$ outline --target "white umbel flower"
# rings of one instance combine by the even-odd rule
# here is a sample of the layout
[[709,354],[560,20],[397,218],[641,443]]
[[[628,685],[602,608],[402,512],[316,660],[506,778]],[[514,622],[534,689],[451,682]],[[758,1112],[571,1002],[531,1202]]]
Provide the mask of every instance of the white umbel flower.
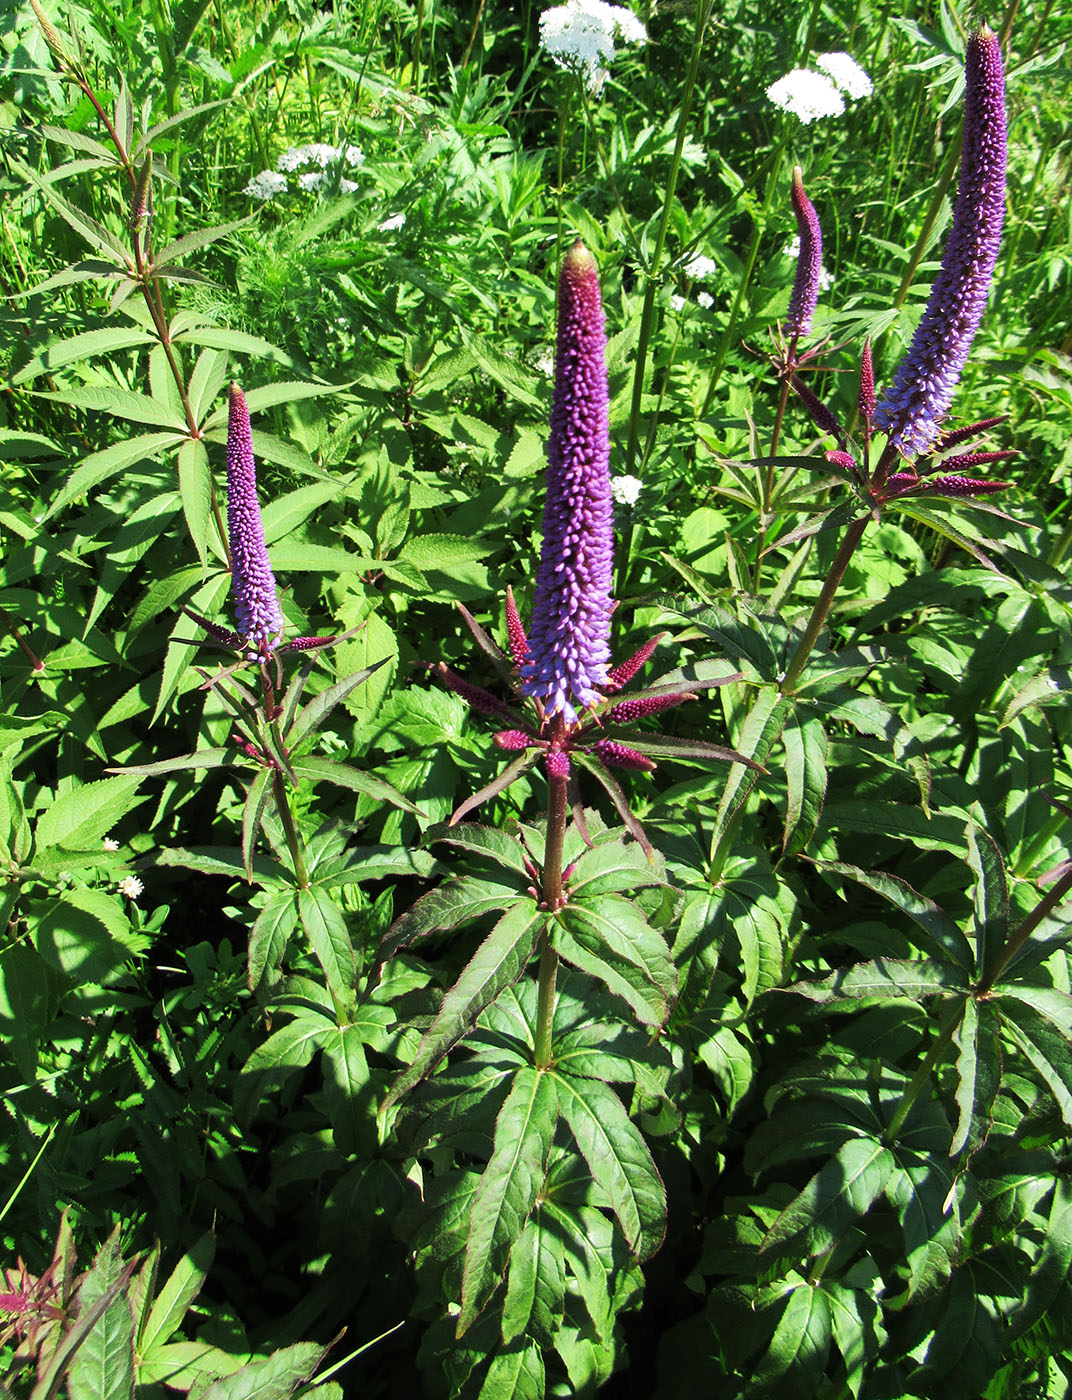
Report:
[[286,176],[275,171],[265,170],[253,177],[244,188],[242,192],[259,201],[268,202],[287,190],[288,184]]
[[599,93],[608,74],[609,65],[615,54],[615,37],[627,42],[644,43],[647,37],[645,27],[629,9],[599,0],[567,0],[566,4],[544,11],[540,18],[540,43],[556,64],[584,77],[590,92]]
[[714,297],[707,292],[701,291],[697,295],[697,302],[700,307],[704,309],[710,309],[714,303]]
[[829,77],[808,69],[794,69],[766,89],[767,98],[777,107],[795,116],[804,124],[809,124],[818,118],[843,115],[846,103]]
[[685,274],[692,280],[704,280],[716,276],[718,271],[718,266],[714,259],[702,254],[696,254],[691,257],[684,267]]
[[625,474],[611,477],[611,495],[616,504],[632,507],[636,504],[643,485],[640,479],[634,476]]
[[851,101],[871,96],[873,91],[873,83],[866,71],[844,50],[816,55],[815,63]]

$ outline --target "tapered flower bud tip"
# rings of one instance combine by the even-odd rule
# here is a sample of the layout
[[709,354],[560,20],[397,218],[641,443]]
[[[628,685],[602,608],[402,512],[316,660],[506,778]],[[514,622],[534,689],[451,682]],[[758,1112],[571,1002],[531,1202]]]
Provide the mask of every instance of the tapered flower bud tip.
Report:
[[522,730],[506,730],[496,733],[493,737],[493,742],[501,749],[505,751],[522,751],[532,744],[532,738]]
[[227,497],[228,533],[231,556],[236,619],[240,636],[257,647],[271,649],[279,639],[283,626],[274,577],[269,563],[258,501],[254,458],[248,405],[240,388],[233,381],[230,387],[227,451]]
[[876,398],[872,356],[869,337],[866,337],[862,353],[859,386],[858,405],[860,416],[868,423],[875,412]]
[[607,677],[613,557],[613,509],[609,470],[608,396],[604,315],[594,258],[579,241],[564,255],[560,275],[554,394],[548,450],[542,548],[534,595],[528,656],[521,667],[523,693],[543,701],[545,718],[559,714],[571,725],[578,719],[573,701],[584,707],[597,703]]
[[796,219],[800,243],[796,273],[785,324],[785,334],[790,341],[809,334],[819,294],[822,269],[822,240],[820,224],[814,207],[804,191],[802,168],[796,165],[792,173],[791,200]]
[[927,450],[939,436],[939,424],[947,412],[983,314],[998,253],[1004,214],[1006,179],[1006,118],[1004,83],[1000,43],[986,26],[970,35],[966,53],[964,134],[960,180],[950,230],[940,269],[912,343],[876,410],[875,425],[889,435],[901,453],[911,456]]

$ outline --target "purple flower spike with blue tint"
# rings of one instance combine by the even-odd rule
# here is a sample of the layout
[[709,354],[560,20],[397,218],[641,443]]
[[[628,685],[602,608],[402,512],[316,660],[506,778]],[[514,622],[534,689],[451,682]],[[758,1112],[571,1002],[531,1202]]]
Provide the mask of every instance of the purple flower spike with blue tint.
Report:
[[613,515],[609,471],[608,391],[605,358],[604,316],[595,261],[580,240],[564,256],[560,276],[555,388],[551,419],[541,555],[528,640],[528,658],[521,667],[523,693],[543,702],[545,716],[561,715],[568,725],[578,722],[574,702],[585,708],[598,702],[607,680],[612,579]]
[[819,293],[822,268],[822,240],[820,224],[815,209],[804,190],[801,166],[793,169],[791,197],[800,239],[800,246],[797,269],[784,328],[785,335],[790,341],[807,335],[810,331]]
[[227,451],[227,510],[236,621],[241,639],[261,652],[270,652],[279,641],[284,626],[275,581],[268,558],[258,499],[249,413],[245,398],[240,388],[232,382],[230,393]]
[[874,426],[888,433],[895,446],[909,458],[926,450],[935,442],[983,314],[998,252],[1004,214],[1006,179],[1006,118],[1002,60],[998,38],[985,26],[969,38],[966,57],[966,85],[962,168],[950,232],[941,267],[911,346],[875,413]]

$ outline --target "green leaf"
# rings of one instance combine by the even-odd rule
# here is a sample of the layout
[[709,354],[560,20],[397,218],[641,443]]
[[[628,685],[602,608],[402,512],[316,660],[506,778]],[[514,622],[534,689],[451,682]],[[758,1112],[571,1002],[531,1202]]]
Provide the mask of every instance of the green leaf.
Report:
[[965,1000],[964,1013],[953,1036],[958,1052],[956,1101],[960,1118],[950,1147],[950,1156],[956,1156],[966,1148],[973,1153],[984,1145],[988,1135],[1001,1078],[1000,1021],[997,1009],[993,1004],[970,997]]
[[228,1376],[218,1379],[200,1393],[199,1400],[287,1400],[300,1385],[309,1380],[328,1350],[313,1343],[299,1343],[274,1352],[266,1359],[245,1366]]
[[63,484],[46,512],[42,523],[47,523],[74,501],[113,476],[138,462],[152,458],[164,448],[177,446],[185,440],[185,433],[171,432],[159,432],[135,437],[116,443],[101,451],[93,453],[84,458]]
[[988,834],[973,824],[969,824],[965,833],[968,851],[968,863],[976,877],[974,900],[976,932],[976,971],[983,976],[1005,943],[1008,925],[1009,897],[1003,858],[996,844]]
[[[1055,1019],[1053,1006],[1043,1003],[1051,1000],[1045,996],[1053,989],[1003,987],[995,997],[998,1001],[1005,1030],[1018,1045],[1052,1093],[1066,1124],[1072,1127],[1072,1056],[1069,1052],[1069,1030],[1067,1012]],[[1072,1007],[1072,998],[1063,999]]]
[[538,1208],[512,1247],[501,1324],[503,1342],[508,1344],[526,1335],[545,1345],[550,1343],[561,1322],[564,1306],[565,1284],[565,1253],[560,1235],[548,1226]]
[[386,663],[387,658],[381,658],[370,665],[347,676],[319,693],[302,708],[285,737],[289,747],[294,750],[306,736],[315,733],[338,704],[345,701],[355,689],[363,683]]
[[35,171],[13,157],[10,163],[22,179],[36,188],[38,192],[90,246],[107,256],[117,258],[122,266],[130,266],[130,254],[117,237],[90,215],[70,202],[49,183],[39,177]]
[[272,779],[274,774],[271,769],[263,767],[258,770],[249,787],[243,808],[242,829],[242,853],[247,882],[252,883],[253,871],[254,845],[267,803],[274,796]]
[[306,756],[293,761],[292,767],[296,775],[314,782],[323,781],[369,796],[421,817],[425,814],[392,785],[383,779],[364,772],[351,765],[317,757]]
[[69,388],[59,392],[39,392],[35,397],[108,414],[141,424],[170,428],[183,435],[189,428],[185,418],[167,405],[150,396],[116,388]]
[[556,913],[553,929],[553,944],[563,960],[604,982],[611,992],[625,1000],[645,1025],[662,1025],[668,1016],[677,988],[676,971],[662,936],[653,929],[637,906],[612,894],[588,905],[571,901]]
[[769,1396],[785,1378],[792,1377],[793,1394],[810,1394],[817,1387],[823,1375],[831,1341],[831,1326],[828,1302],[823,1291],[802,1281],[793,1287],[768,1349],[753,1372],[750,1383],[744,1393],[748,1398]]
[[528,881],[532,878],[526,868],[525,851],[518,836],[493,827],[467,822],[452,827],[438,825],[427,833],[427,841],[441,841],[466,852],[484,858],[505,869],[514,871]]
[[510,907],[478,949],[452,988],[446,992],[435,1020],[419,1043],[414,1061],[396,1080],[385,1099],[381,1112],[408,1092],[471,1028],[482,1010],[521,976],[547,919],[530,898],[514,896]]
[[272,895],[258,916],[251,931],[248,950],[248,985],[254,993],[267,988],[274,983],[288,943],[298,925],[298,912],[293,892],[286,892]]
[[512,904],[523,888],[518,882],[461,876],[449,880],[418,899],[393,923],[384,936],[377,954],[377,962],[382,964],[413,941],[432,932],[448,931],[490,912],[503,910]]
[[[120,1290],[107,1305],[76,1352],[67,1377],[67,1387],[70,1400],[129,1400],[133,1393],[133,1318],[129,1298]],[[119,1245],[118,1227],[101,1248],[78,1293],[80,1310],[85,1313],[96,1303],[121,1286],[124,1273],[129,1277],[129,1269],[124,1266]]]
[[959,992],[965,995],[969,989],[966,977],[958,968],[917,960],[881,958],[836,971],[819,982],[800,982],[787,987],[784,991],[804,996],[813,1001],[829,1003],[845,1003],[861,999],[905,998],[915,1001],[925,1000],[943,992]]
[[904,881],[883,872],[863,870],[856,866],[837,862],[823,861],[817,863],[819,869],[847,876],[877,893],[903,912],[923,931],[924,937],[911,930],[908,937],[924,952],[943,961],[949,960],[966,973],[972,971],[974,964],[973,950],[965,934],[934,902],[916,891]]
[[138,1353],[144,1358],[171,1338],[181,1325],[189,1306],[198,1295],[215,1257],[215,1236],[209,1231],[200,1237],[179,1262],[153,1303],[149,1316],[137,1340]]
[[66,890],[50,904],[40,917],[35,930],[36,946],[44,959],[73,982],[109,984],[118,970],[133,957],[136,941],[133,937],[130,922],[118,898],[102,890],[74,886]]
[[642,1135],[629,1118],[617,1094],[600,1080],[573,1078],[553,1070],[559,1111],[567,1123],[594,1181],[605,1193],[629,1246],[641,1262],[659,1249],[666,1227],[666,1198],[663,1184]]
[[586,848],[573,864],[568,876],[569,899],[589,902],[602,895],[666,883],[665,866],[661,856],[649,858],[637,843],[616,839]]
[[207,452],[202,439],[186,439],[179,448],[178,457],[179,486],[183,510],[190,535],[203,566],[207,566],[208,559],[212,485]]
[[542,1188],[557,1118],[554,1076],[545,1071],[526,1066],[520,1069],[496,1121],[494,1148],[474,1198],[462,1280],[461,1309],[456,1326],[460,1337],[474,1321],[502,1276],[512,1246],[518,1239]]
[[297,489],[273,500],[263,508],[262,517],[266,543],[270,545],[285,537],[308,519],[319,506],[330,500],[338,499],[340,492],[340,482],[317,482]]
[[543,1400],[545,1393],[545,1372],[542,1350],[533,1344],[519,1342],[496,1353],[493,1357],[477,1400]]
[[325,1099],[332,1128],[332,1139],[336,1148],[345,1156],[358,1152],[362,1146],[370,1146],[375,1133],[369,1070],[365,1049],[365,1036],[361,1025],[349,1024],[338,1028],[325,1045],[322,1059],[325,1087]]
[[159,268],[185,257],[190,253],[221,239],[249,223],[254,214],[244,218],[223,224],[200,229],[182,237],[153,254],[153,267]]
[[10,382],[14,387],[43,374],[50,374],[69,364],[101,354],[107,354],[124,349],[155,344],[155,339],[139,326],[104,328],[82,333],[50,345],[32,358],[12,375]]
[[315,888],[300,890],[298,897],[299,918],[317,959],[323,970],[329,989],[338,1006],[345,1006],[353,1002],[356,977],[355,955],[343,914],[325,889]]
[[[744,756],[764,765],[781,734],[793,703],[788,697],[781,696],[775,687],[765,686],[758,691],[741,728],[737,741],[737,748]],[[733,764],[727,776],[715,824],[715,837],[720,838],[753,789],[758,778],[757,771],[742,764]]]
[[802,721],[795,710],[788,718],[782,734],[786,752],[787,807],[783,835],[783,855],[794,855],[805,849],[817,827],[827,786],[827,737],[821,721],[815,717]]
[[141,781],[140,777],[123,775],[87,783],[59,795],[38,819],[35,830],[35,841],[37,849],[47,849],[57,846],[72,850],[99,847],[101,841],[118,821],[146,799],[135,795]]
[[177,342],[183,341],[213,349],[270,359],[284,368],[294,372],[302,372],[302,367],[285,351],[273,345],[262,338],[239,331],[221,327],[197,325],[184,326],[173,334],[173,340]]
[[315,1052],[329,1043],[337,1026],[320,1011],[307,1010],[278,1029],[252,1053],[241,1071],[235,1091],[235,1113],[241,1121],[249,1121],[264,1098],[276,1094],[287,1081],[309,1064]]
[[608,1339],[613,1331],[615,1313],[611,1281],[596,1243],[598,1227],[610,1225],[599,1212],[591,1207],[564,1206],[552,1198],[540,1205],[541,1215],[545,1215],[561,1237],[570,1275],[580,1294],[598,1337]]
[[1026,1282],[1020,1303],[1013,1311],[1009,1320],[1012,1338],[1022,1336],[1051,1310],[1059,1305],[1059,1299],[1067,1296],[1069,1276],[1072,1271],[1072,1180],[1065,1174],[1055,1175],[1052,1202],[1046,1227],[1041,1238],[1041,1249]]
[[777,1218],[762,1241],[760,1250],[812,1256],[831,1250],[868,1210],[884,1190],[897,1164],[891,1152],[875,1139],[852,1137],[826,1163],[796,1198]]

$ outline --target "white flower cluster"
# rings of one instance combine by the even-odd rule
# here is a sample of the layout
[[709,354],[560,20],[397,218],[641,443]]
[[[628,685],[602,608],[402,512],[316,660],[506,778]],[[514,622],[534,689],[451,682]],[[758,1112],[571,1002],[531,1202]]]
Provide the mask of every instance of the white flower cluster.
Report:
[[873,84],[866,72],[845,51],[819,54],[815,60],[821,72],[799,68],[793,70],[767,88],[766,95],[775,106],[796,116],[805,125],[819,118],[842,115],[845,110],[845,96],[852,100],[872,95]]
[[718,266],[714,259],[702,254],[694,254],[684,266],[684,274],[692,280],[706,280],[716,275],[718,271]]
[[[334,177],[329,168],[342,162],[350,169],[357,169],[365,162],[364,154],[358,146],[351,144],[337,147],[326,143],[312,143],[290,148],[278,158],[275,170],[265,170],[254,176],[242,192],[262,202],[267,202],[289,189],[287,174],[296,172],[304,166],[314,166],[318,169],[308,170],[298,176],[298,187],[307,192],[333,187]],[[360,185],[342,176],[339,183],[340,191],[345,194],[356,192]]]
[[590,92],[599,93],[608,74],[609,65],[615,54],[615,38],[619,37],[623,42],[643,43],[648,39],[644,25],[628,8],[598,0],[567,0],[566,4],[544,11],[540,18],[540,43],[557,65],[584,77]]
[[611,494],[615,503],[631,508],[637,503],[643,484],[639,478],[631,475],[625,474],[611,477]]
[[132,900],[136,901],[144,891],[144,886],[142,881],[138,877],[131,875],[127,875],[119,884],[118,888],[120,893]]

